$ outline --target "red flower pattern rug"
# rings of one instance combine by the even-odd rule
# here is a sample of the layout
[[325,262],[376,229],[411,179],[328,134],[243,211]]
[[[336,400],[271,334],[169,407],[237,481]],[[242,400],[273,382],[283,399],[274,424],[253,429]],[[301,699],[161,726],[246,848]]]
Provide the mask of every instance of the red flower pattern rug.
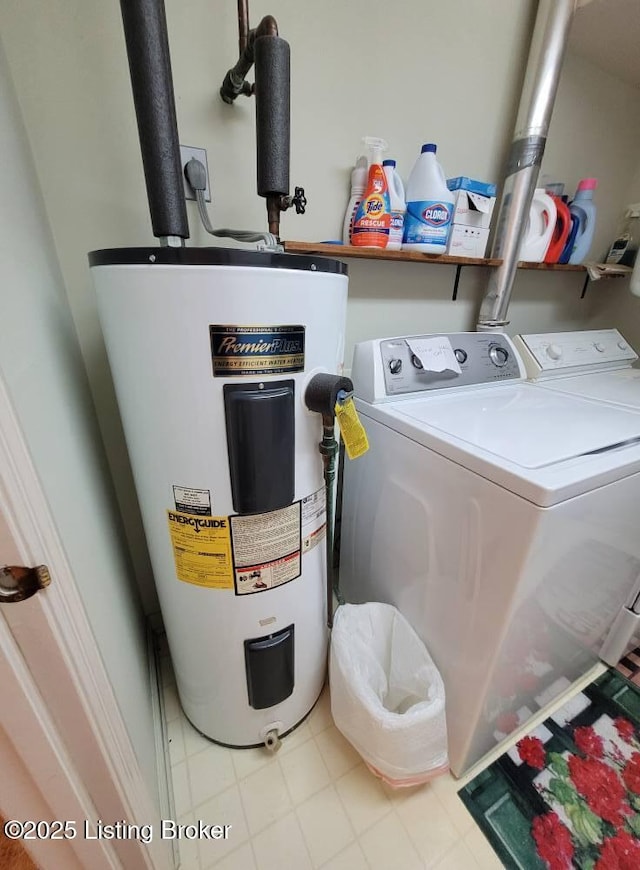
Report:
[[527,870],[640,870],[640,687],[611,670],[576,696],[461,790],[459,794],[506,867]]

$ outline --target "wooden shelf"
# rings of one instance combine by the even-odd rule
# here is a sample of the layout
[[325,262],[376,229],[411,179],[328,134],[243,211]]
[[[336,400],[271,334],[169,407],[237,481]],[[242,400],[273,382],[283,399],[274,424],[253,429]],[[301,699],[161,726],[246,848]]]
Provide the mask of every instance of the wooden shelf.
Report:
[[517,269],[531,270],[552,271],[583,272],[587,270],[584,265],[557,264],[547,264],[543,262],[537,262],[519,261]]
[[375,260],[422,262],[444,265],[463,266],[497,266],[502,263],[502,259],[456,257],[444,255],[425,254],[413,251],[389,251],[382,249],[355,247],[351,246],[293,241],[282,242],[287,253],[314,254],[339,258],[357,258]]
[[[286,252],[310,255],[316,254],[341,259],[354,258],[358,259],[415,262],[455,266],[456,270],[452,299],[457,299],[457,295],[461,271],[464,266],[475,266],[496,267],[502,264],[502,259],[490,258],[472,258],[427,254],[414,251],[389,251],[382,249],[364,248],[335,244],[315,243],[296,241],[286,241],[282,243]],[[517,265],[517,269],[556,272],[580,272],[586,274],[580,298],[584,298],[590,278],[585,265],[555,264],[521,261]],[[601,277],[612,278],[624,277],[625,274],[614,273]]]
[[[433,264],[462,266],[469,265],[495,267],[502,264],[502,259],[496,258],[476,258],[458,257],[446,255],[425,254],[414,251],[389,251],[382,249],[353,247],[344,245],[297,241],[283,241],[286,253],[315,254],[340,258],[353,258],[378,260],[420,262]],[[583,272],[587,270],[584,265],[557,264],[549,264],[538,262],[519,261],[517,269],[529,270],[571,272]],[[605,277],[624,277],[624,275],[612,274]]]

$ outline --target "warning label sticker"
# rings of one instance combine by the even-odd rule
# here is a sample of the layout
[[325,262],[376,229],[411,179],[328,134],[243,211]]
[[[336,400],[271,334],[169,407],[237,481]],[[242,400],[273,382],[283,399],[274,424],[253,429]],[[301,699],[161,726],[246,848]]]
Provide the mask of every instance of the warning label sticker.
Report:
[[240,595],[257,593],[282,585],[300,576],[301,570],[301,503],[297,502],[292,505],[275,511],[251,516],[230,516],[236,594]]
[[174,485],[173,489],[175,505],[175,510],[181,512],[196,515],[200,515],[211,516],[211,496],[209,490],[199,489]]
[[302,553],[308,552],[323,540],[326,534],[326,500],[325,487],[302,499]]
[[265,591],[287,583],[300,576],[300,551],[281,559],[271,562],[248,567],[248,568],[236,570],[236,594],[241,595],[250,594]]
[[177,578],[182,581],[205,587],[221,589],[232,589],[234,585],[229,524],[229,517],[201,517],[182,512],[167,510],[169,532],[172,544]]

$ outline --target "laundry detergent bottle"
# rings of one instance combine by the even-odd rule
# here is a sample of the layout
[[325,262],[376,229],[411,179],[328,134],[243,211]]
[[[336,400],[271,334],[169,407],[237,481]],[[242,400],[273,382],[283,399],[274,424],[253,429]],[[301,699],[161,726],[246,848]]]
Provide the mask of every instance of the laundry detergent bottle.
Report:
[[563,200],[561,196],[550,194],[556,206],[557,213],[556,222],[551,239],[544,260],[548,264],[554,264],[558,262],[561,255],[565,248],[572,226],[572,219],[568,205]]
[[577,216],[571,213],[569,206],[569,197],[563,194],[562,201],[569,211],[571,226],[565,245],[559,258],[557,263],[565,265],[568,264],[574,246],[575,240],[579,227],[579,220]]
[[570,212],[578,219],[578,229],[575,237],[574,244],[569,260],[569,264],[576,265],[580,264],[586,259],[592,244],[596,222],[596,206],[593,200],[593,192],[597,186],[597,178],[585,178],[579,182],[575,197],[570,206]]
[[386,176],[390,199],[391,217],[389,240],[387,250],[400,250],[402,246],[406,208],[404,187],[401,179],[396,169],[396,160],[389,159],[383,161],[383,168]]
[[359,247],[387,248],[389,240],[391,217],[391,210],[387,179],[382,164],[382,154],[387,148],[387,143],[382,139],[366,136],[363,140],[369,151],[369,164],[367,184],[365,192],[356,212],[352,227],[351,238],[351,245]]
[[454,195],[447,187],[445,174],[436,158],[437,146],[432,143],[424,144],[409,177],[406,190],[406,203],[407,207],[402,248],[432,254],[445,254],[453,213]]
[[542,262],[546,255],[557,221],[557,208],[553,197],[546,193],[543,188],[536,188],[533,195],[526,228],[519,252],[519,260],[529,262]]

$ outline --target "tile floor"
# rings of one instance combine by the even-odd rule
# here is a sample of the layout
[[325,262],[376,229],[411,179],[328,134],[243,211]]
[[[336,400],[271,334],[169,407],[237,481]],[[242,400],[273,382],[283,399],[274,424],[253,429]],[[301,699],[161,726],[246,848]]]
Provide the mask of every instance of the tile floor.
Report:
[[231,750],[213,744],[195,731],[180,710],[168,657],[162,659],[166,719],[177,820],[184,825],[199,820],[208,824],[232,825],[228,840],[180,841],[182,869],[187,870],[316,870],[412,870],[426,867],[441,870],[489,870],[502,866],[455,792],[460,784],[447,774],[420,788],[393,790],[376,779],[333,725],[327,688],[307,720],[283,741],[280,751],[274,756],[261,749]]

